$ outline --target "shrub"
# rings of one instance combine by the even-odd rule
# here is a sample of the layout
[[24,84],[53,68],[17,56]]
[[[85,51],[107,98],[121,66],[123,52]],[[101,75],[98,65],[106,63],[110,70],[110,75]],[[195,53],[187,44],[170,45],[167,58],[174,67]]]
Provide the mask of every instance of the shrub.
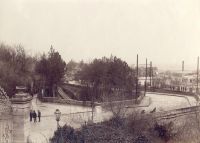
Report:
[[174,132],[173,127],[173,122],[168,122],[170,123],[165,123],[160,125],[157,123],[155,124],[154,129],[158,134],[159,137],[166,142],[173,138],[173,137],[178,133]]
[[138,136],[134,142],[135,143],[152,143],[147,139],[148,138],[143,135],[139,136]]
[[82,131],[78,131],[73,128],[70,126],[64,125],[64,126],[60,128],[56,131],[55,130],[53,138],[50,139],[50,142],[53,143],[67,143],[65,142],[74,143],[84,143],[84,133],[83,135]]

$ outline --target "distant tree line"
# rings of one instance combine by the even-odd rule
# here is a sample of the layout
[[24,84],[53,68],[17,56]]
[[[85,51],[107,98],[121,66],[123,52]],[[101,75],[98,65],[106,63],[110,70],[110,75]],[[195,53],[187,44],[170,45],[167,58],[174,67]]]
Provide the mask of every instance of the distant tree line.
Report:
[[61,84],[67,81],[66,76],[68,77],[73,76],[73,78],[69,78],[77,81],[84,85],[84,87],[80,94],[82,100],[103,100],[106,98],[111,97],[111,95],[119,95],[123,96],[128,95],[133,95],[135,88],[136,80],[135,74],[135,70],[130,67],[126,62],[115,56],[105,57],[99,59],[95,59],[90,63],[85,63],[82,61],[78,63],[71,60],[67,65],[59,53],[52,46],[47,54],[38,55],[33,57],[34,56],[29,55],[21,45],[13,46],[6,45],[4,44],[0,44],[0,84],[5,90],[9,96],[14,95],[16,86],[21,85],[28,87],[29,92],[34,93],[42,92],[47,96],[54,96],[56,92],[57,85]]

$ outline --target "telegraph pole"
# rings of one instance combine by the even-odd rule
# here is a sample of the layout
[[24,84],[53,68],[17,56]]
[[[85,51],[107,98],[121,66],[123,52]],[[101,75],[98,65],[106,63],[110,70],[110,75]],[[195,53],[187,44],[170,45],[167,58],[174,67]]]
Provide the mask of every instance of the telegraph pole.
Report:
[[[184,70],[184,59],[182,62],[182,68],[181,81],[183,85],[184,86],[183,82],[183,76],[184,72],[183,74]],[[181,85],[180,90],[183,91],[184,91],[184,87],[183,88]]]
[[146,96],[147,84],[147,57],[146,60],[146,66],[145,79],[145,94]]
[[197,85],[196,92],[199,93],[198,83],[199,73],[199,57],[198,55],[197,64]]
[[182,61],[182,73],[184,70],[184,61]]
[[136,97],[138,93],[138,53],[137,56],[137,60],[136,73]]
[[150,88],[152,85],[152,62],[150,60]]
[[152,86],[154,89],[154,76],[153,71],[154,73],[152,61],[151,62],[151,72],[152,80],[151,78],[152,82]]

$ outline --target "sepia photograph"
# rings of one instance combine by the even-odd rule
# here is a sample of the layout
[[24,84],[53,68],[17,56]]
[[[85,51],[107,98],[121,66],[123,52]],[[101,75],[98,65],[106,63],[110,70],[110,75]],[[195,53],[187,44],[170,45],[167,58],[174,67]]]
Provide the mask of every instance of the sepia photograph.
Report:
[[0,143],[200,143],[200,69],[199,65],[200,47],[200,0],[0,0]]

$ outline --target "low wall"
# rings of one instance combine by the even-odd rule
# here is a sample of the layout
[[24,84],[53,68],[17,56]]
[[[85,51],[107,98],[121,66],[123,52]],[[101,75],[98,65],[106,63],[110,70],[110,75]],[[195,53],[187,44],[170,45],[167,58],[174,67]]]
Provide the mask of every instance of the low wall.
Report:
[[165,89],[155,88],[150,88],[152,89],[147,89],[148,92],[152,92],[163,93],[174,94],[178,94],[190,96],[194,96],[196,94],[191,92],[187,92],[172,90]]
[[[92,102],[90,101],[83,101],[73,100],[65,99],[61,99],[54,97],[43,97],[40,99],[42,102],[45,102],[57,103],[66,104],[78,105],[83,106],[90,106],[91,108]],[[100,105],[100,103],[94,102],[94,106]]]
[[136,104],[139,104],[141,102],[145,95],[144,92],[141,92],[140,96],[136,99],[127,100],[117,101],[110,101],[101,103],[101,106],[104,107],[112,106],[123,105],[128,106]]
[[116,101],[112,101],[108,102],[110,101],[101,103],[101,106],[104,107],[112,106],[123,105],[129,106],[137,103],[136,100],[137,99],[133,99],[131,100]]
[[[64,104],[78,105],[83,106],[87,106],[91,107],[92,106],[92,102],[90,101],[82,101],[70,99],[61,99],[57,97],[43,97],[39,99],[43,102],[59,103]],[[119,104],[124,104],[128,106],[128,105],[139,104],[142,100],[144,98],[145,94],[144,92],[141,92],[140,96],[136,99],[127,100],[117,101],[104,102],[98,103],[100,102],[94,102],[94,106],[100,106],[104,107],[110,105],[115,106]]]

